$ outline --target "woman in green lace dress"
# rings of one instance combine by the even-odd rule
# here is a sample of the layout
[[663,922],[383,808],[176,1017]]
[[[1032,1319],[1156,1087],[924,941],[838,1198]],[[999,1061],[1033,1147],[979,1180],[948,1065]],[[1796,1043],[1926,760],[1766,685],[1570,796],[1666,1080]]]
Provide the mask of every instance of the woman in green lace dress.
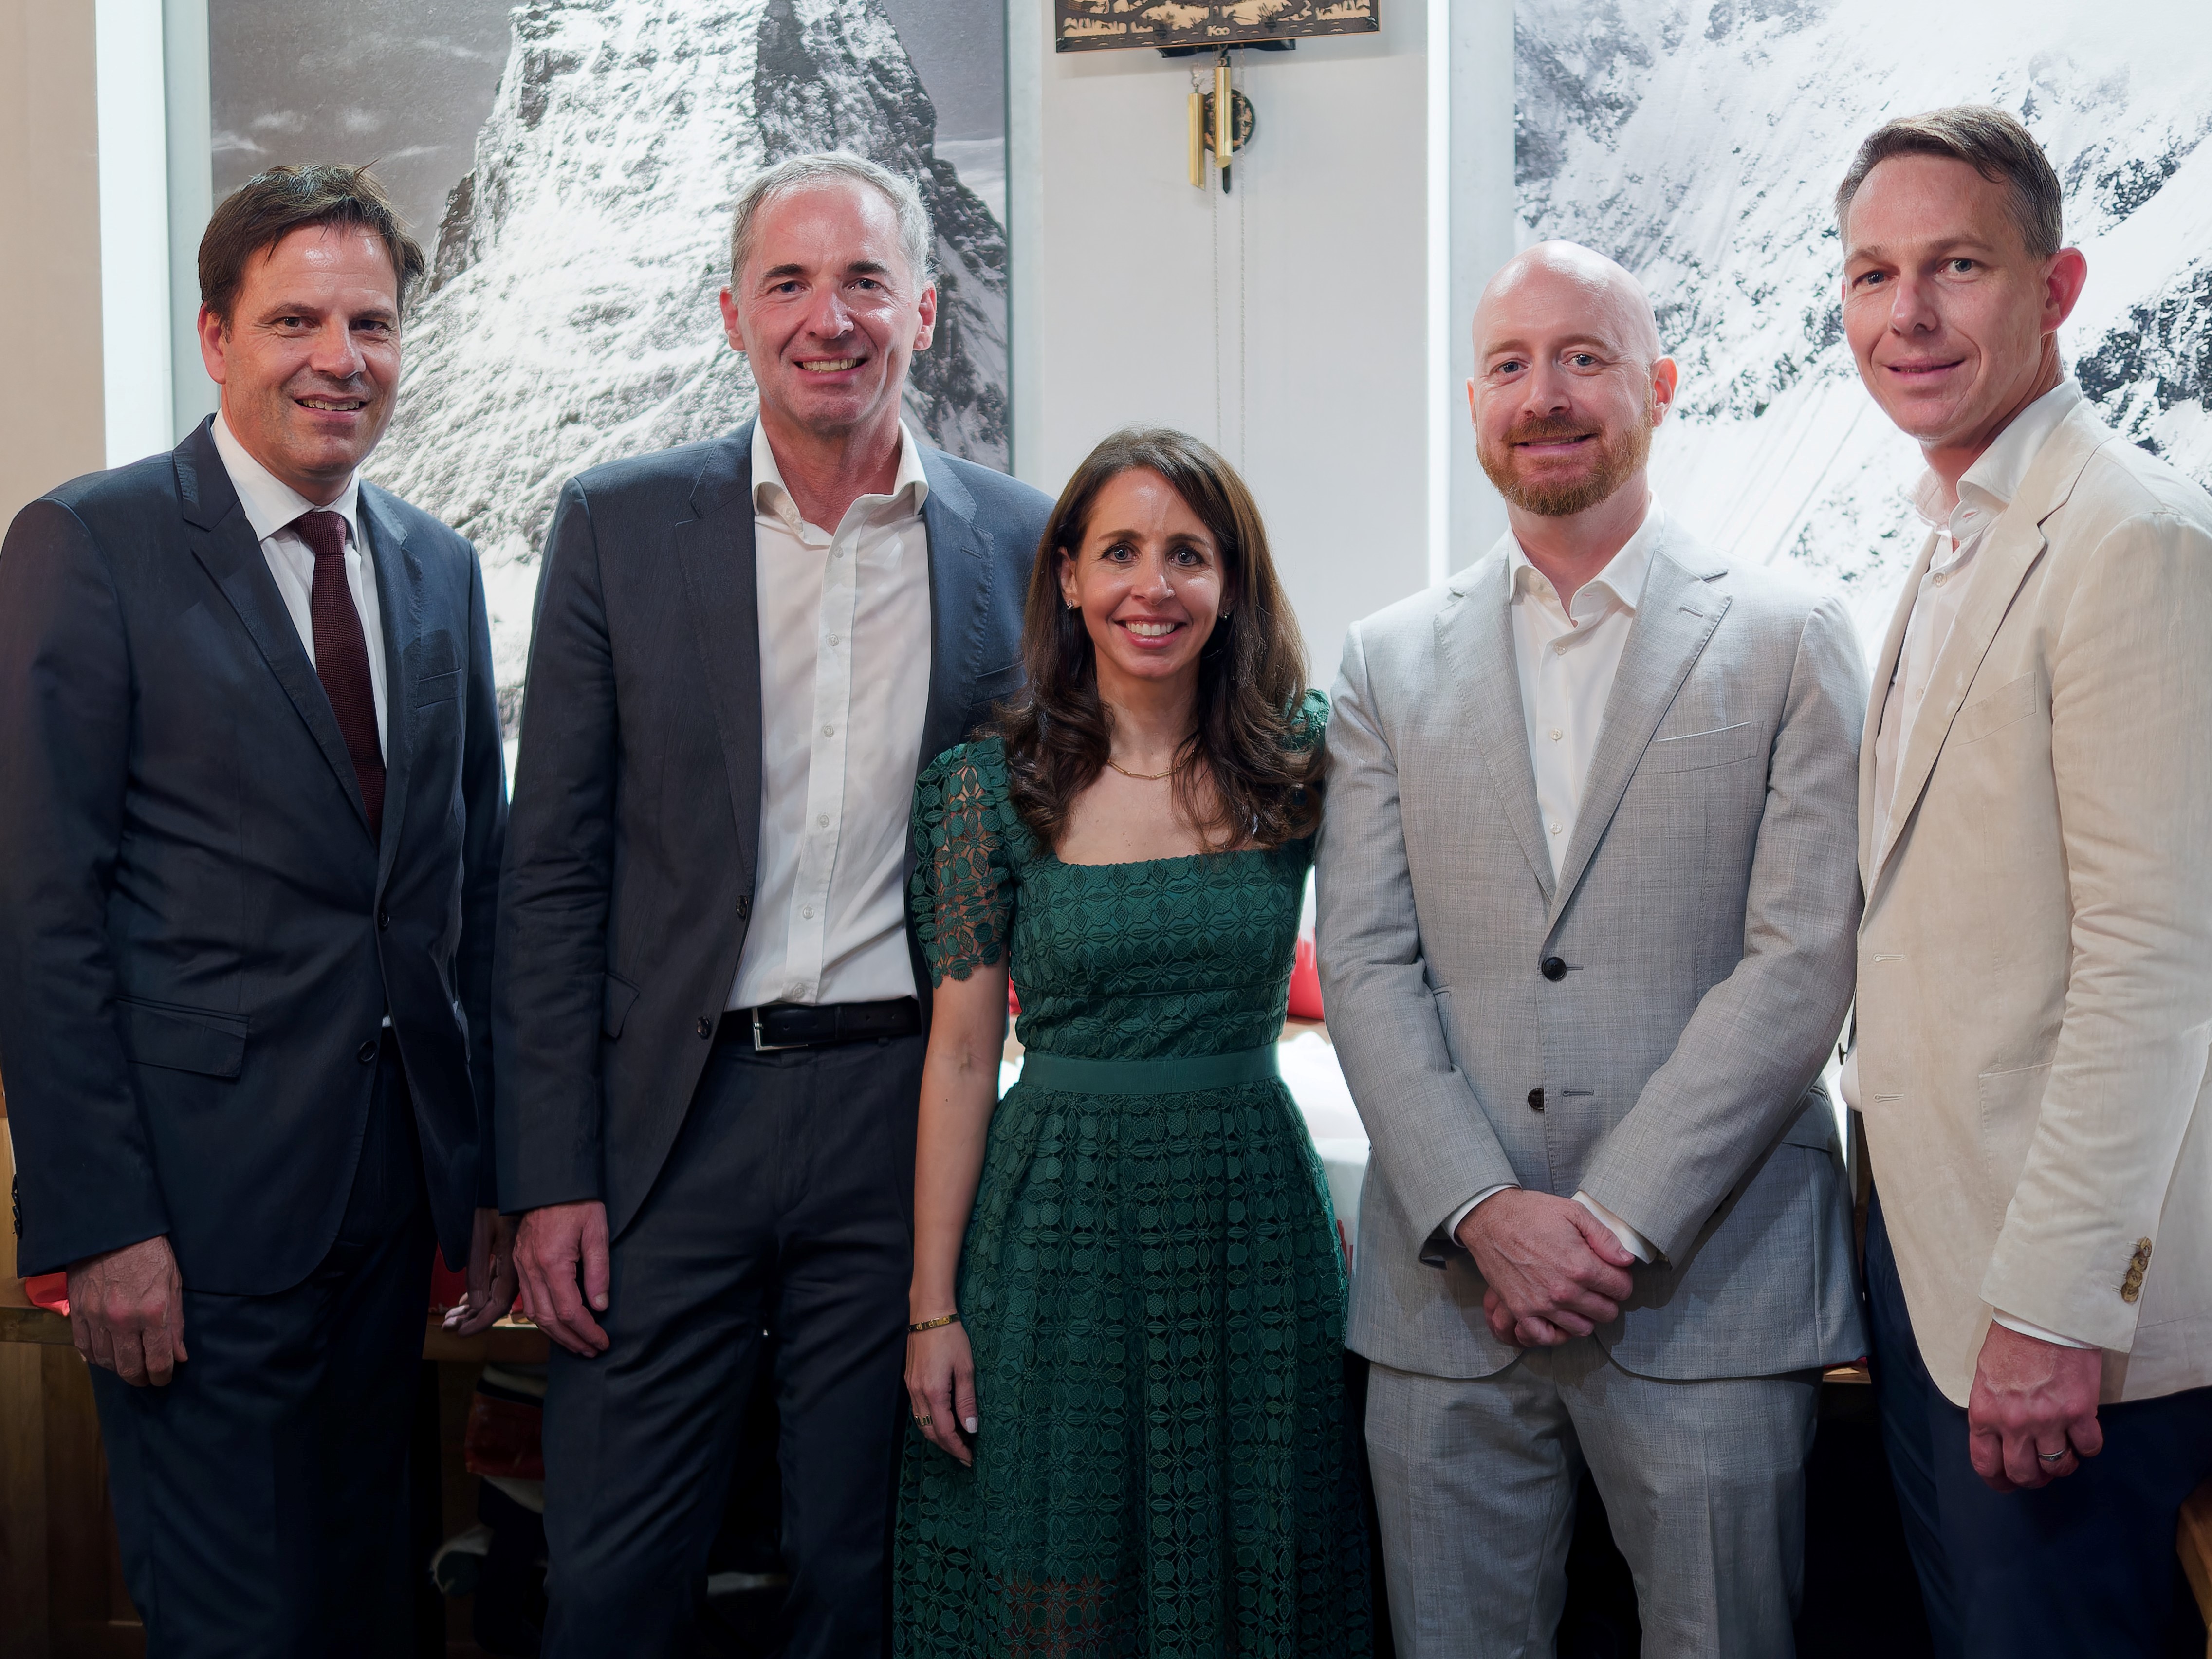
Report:
[[[1368,1560],[1343,1395],[1344,1267],[1317,1155],[1273,1064],[1321,795],[1325,699],[1304,690],[1304,653],[1248,493],[1222,459],[1184,434],[1146,430],[1109,438],[1070,480],[1046,532],[1025,613],[1028,690],[992,734],[939,756],[917,784],[914,903],[936,988],[921,1101],[908,1384],[915,1423],[904,1451],[895,1559],[894,1651],[919,1659],[1059,1655],[1328,1659],[1370,1652]],[[1022,1004],[1023,1075],[1002,1102],[996,1091],[1010,962]]]

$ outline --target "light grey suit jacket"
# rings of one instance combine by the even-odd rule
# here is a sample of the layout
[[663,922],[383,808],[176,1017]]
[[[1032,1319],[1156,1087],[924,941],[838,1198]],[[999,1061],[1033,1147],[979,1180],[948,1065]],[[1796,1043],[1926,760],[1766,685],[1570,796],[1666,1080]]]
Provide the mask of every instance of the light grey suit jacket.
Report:
[[1667,1379],[1770,1375],[1850,1360],[1864,1351],[1843,1171],[1830,1102],[1816,1079],[1850,1000],[1860,892],[1856,864],[1856,758],[1866,680],[1844,611],[1761,568],[1737,568],[1669,522],[1662,527],[1557,881],[1540,833],[1510,622],[1508,541],[1456,578],[1354,625],[1334,693],[1327,817],[1318,852],[1320,965],[1331,1033],[1374,1147],[1361,1206],[1349,1345],[1393,1368],[1442,1376],[1488,1376],[1516,1356],[1487,1331],[1480,1273],[1443,1227],[1472,1195],[1502,1182],[1565,1196],[1582,1189],[1656,1245],[1662,1261],[1637,1269],[1631,1301],[1597,1338],[1626,1370]]

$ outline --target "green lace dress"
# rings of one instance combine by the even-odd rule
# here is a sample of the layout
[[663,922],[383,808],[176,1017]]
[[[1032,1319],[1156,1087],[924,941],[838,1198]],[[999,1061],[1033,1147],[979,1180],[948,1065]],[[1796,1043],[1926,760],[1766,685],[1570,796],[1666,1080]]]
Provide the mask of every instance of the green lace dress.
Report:
[[[1038,845],[1009,804],[1002,746],[992,738],[947,750],[916,787],[915,909],[935,981],[1010,957],[1021,999],[1024,1074],[995,1111],[961,1267],[959,1304],[975,1363],[980,1424],[970,1470],[908,1429],[896,1530],[894,1652],[920,1659],[1079,1655],[1172,1659],[1363,1656],[1370,1650],[1367,1544],[1348,1447],[1343,1382],[1344,1271],[1320,1163],[1293,1102],[1273,1071],[1311,846],[1103,866],[1066,866]],[[1304,741],[1318,742],[1328,705],[1313,693],[1300,713]]]

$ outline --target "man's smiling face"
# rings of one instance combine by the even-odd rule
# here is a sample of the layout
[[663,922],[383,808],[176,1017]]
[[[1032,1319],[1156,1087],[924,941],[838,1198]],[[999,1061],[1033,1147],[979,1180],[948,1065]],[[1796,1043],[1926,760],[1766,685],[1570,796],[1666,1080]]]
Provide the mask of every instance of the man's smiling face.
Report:
[[765,410],[818,437],[832,439],[896,416],[911,356],[930,343],[936,307],[935,290],[919,283],[902,246],[896,213],[878,191],[861,182],[839,180],[805,185],[775,194],[757,209],[746,264],[721,297],[725,324],[732,347],[745,353]]
[[1661,356],[1648,305],[1625,271],[1581,248],[1548,244],[1524,253],[1486,291],[1474,319],[1476,366],[1469,392],[1481,465],[1503,495],[1520,509],[1547,517],[1571,517],[1603,502],[1643,468],[1674,389],[1674,365]]
[[243,447],[269,471],[311,501],[327,505],[373,449],[389,422],[401,367],[398,283],[392,257],[379,235],[358,226],[304,226],[246,262],[227,324],[203,307],[199,323],[204,362],[222,387],[224,420]]
[[2047,374],[2046,343],[2079,295],[2083,266],[2071,249],[2039,258],[2029,251],[2005,181],[1986,179],[1967,162],[1942,155],[1904,155],[1881,161],[1867,175],[1850,202],[1842,300],[1845,331],[1863,382],[1893,422],[1927,448],[1976,448],[2032,398]]

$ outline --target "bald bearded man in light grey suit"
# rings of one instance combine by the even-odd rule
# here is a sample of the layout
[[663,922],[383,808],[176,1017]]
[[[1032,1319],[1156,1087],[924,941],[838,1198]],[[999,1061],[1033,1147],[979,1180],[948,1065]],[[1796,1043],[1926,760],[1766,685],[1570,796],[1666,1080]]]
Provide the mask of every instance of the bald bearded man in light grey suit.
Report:
[[1834,1110],[1816,1080],[1851,995],[1856,920],[1855,759],[1865,683],[1853,631],[1840,605],[1701,545],[1653,501],[1644,464],[1676,386],[1643,291],[1626,270],[1583,248],[1547,243],[1509,264],[1478,307],[1473,405],[1484,465],[1508,500],[1512,532],[1468,571],[1352,628],[1334,695],[1328,813],[1318,859],[1320,964],[1336,1049],[1374,1145],[1360,1215],[1350,1344],[1372,1360],[1367,1424],[1397,1648],[1408,1659],[1551,1654],[1580,1470],[1592,1471],[1637,1584],[1645,1656],[1787,1656],[1802,1574],[1802,1481],[1820,1368],[1864,1352]]

